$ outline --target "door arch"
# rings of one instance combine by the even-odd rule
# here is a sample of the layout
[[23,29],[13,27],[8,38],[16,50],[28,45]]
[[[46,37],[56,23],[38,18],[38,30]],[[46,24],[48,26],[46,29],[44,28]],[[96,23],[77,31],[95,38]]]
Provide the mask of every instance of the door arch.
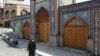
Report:
[[29,41],[30,37],[30,26],[29,22],[26,22],[23,27],[23,39],[28,39]]
[[39,34],[38,32],[39,36],[39,41],[42,42],[47,43],[49,35],[49,14],[47,10],[43,8],[39,8],[41,9],[38,11],[38,30]]
[[[85,21],[80,18],[76,16],[74,16],[69,20],[68,20],[64,27],[63,31],[64,35],[64,45],[65,47],[69,47],[81,49],[86,49],[87,47],[88,33],[88,25]],[[84,34],[84,35],[83,36],[83,34]]]

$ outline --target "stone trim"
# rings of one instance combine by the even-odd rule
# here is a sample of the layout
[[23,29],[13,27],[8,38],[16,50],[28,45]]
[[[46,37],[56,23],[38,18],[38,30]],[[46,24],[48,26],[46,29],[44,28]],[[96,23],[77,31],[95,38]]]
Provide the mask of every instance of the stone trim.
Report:
[[36,2],[36,4],[38,4],[49,0],[44,0],[40,2]]
[[63,6],[59,8],[60,12],[66,13],[79,11],[84,10],[85,10],[96,7],[100,7],[100,1],[88,1],[86,2],[74,4],[71,5]]

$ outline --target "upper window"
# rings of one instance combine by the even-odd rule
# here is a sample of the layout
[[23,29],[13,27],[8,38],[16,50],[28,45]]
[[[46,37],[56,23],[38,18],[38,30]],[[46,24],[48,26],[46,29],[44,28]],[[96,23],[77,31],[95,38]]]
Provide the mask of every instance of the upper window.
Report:
[[79,3],[89,1],[91,0],[59,0],[60,6],[69,5],[73,4],[74,3]]
[[25,15],[29,13],[25,10],[22,10],[20,14],[23,15]]
[[36,0],[36,4],[37,3],[44,1],[45,0]]
[[15,17],[16,15],[16,11],[14,10],[12,10],[11,15],[11,17]]
[[60,6],[69,5],[73,3],[73,0],[61,0],[59,1],[60,5]]
[[89,0],[76,0],[76,3],[86,2],[87,1],[91,1]]
[[5,18],[8,19],[9,17],[9,11],[6,11],[5,14]]

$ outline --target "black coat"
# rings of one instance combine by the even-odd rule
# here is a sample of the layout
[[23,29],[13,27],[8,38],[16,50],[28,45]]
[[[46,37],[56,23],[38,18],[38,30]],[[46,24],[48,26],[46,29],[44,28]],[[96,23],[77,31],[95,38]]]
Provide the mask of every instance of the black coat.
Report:
[[33,53],[33,51],[34,53],[36,49],[36,45],[35,42],[30,41],[27,48],[28,51]]

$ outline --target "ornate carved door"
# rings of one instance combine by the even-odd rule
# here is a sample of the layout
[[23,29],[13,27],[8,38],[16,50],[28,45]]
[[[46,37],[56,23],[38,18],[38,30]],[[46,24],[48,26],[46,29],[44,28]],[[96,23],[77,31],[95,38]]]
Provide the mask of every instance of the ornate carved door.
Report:
[[69,47],[77,48],[82,49],[86,49],[87,45],[88,35],[88,27],[87,23],[80,19],[81,18],[76,17],[72,17],[67,23],[64,27],[64,46]]

